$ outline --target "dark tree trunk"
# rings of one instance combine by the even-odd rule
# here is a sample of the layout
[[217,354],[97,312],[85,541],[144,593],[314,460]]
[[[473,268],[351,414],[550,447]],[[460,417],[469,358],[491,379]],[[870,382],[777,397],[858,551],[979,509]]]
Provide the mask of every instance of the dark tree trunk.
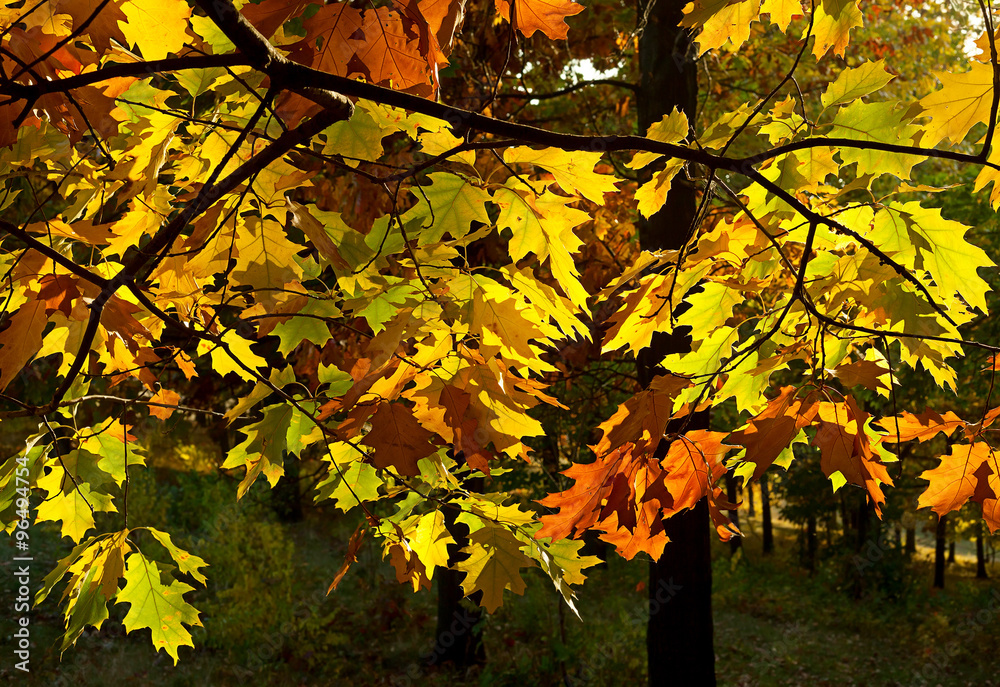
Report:
[[[434,649],[429,661],[432,665],[451,662],[458,666],[468,666],[485,662],[485,649],[481,634],[474,629],[482,616],[482,610],[478,604],[480,592],[469,598],[477,604],[473,609],[460,603],[465,595],[460,584],[466,573],[439,567],[436,571],[438,594],[437,623]],[[460,510],[452,505],[442,506],[446,528],[456,543],[447,545],[450,567],[469,556],[460,550],[468,544],[468,526],[455,522]],[[471,491],[483,491],[483,477],[468,479],[465,486]]]
[[279,520],[285,523],[294,523],[299,522],[303,519],[303,515],[300,484],[300,461],[295,455],[285,452],[283,456],[283,466],[284,474],[271,491],[270,495],[272,508]]
[[[736,479],[732,472],[728,472],[725,477],[727,493],[727,498],[729,502],[734,504],[738,502],[739,495],[738,493],[739,489]],[[731,555],[735,555],[742,547],[742,537],[733,536],[729,541]],[[730,518],[737,529],[739,528],[739,515],[738,510],[728,510]]]
[[[648,680],[650,687],[681,685],[712,687],[716,684],[711,603],[711,566],[708,504],[703,500],[694,508],[667,519],[664,524],[670,541],[659,559],[650,564],[650,611],[647,629]],[[690,121],[694,121],[697,99],[697,68],[690,33],[678,27],[686,0],[638,0],[638,17],[648,17],[639,41],[640,88],[637,99],[639,133],[644,135],[648,127],[676,108],[686,113]],[[639,225],[640,245],[645,250],[676,249],[685,243],[694,222],[697,200],[695,190],[678,174],[660,212]],[[640,353],[638,364],[640,382],[645,386],[655,376],[657,363],[668,353],[689,350],[689,339],[682,335],[654,337],[651,347]],[[707,414],[702,418],[694,418],[688,428],[707,428]]]
[[686,685],[712,687],[716,686],[711,599],[711,565],[708,502],[703,499],[692,509],[665,520],[665,531],[670,540],[659,560],[650,564],[649,587],[650,610],[647,631],[647,650],[649,687],[660,687]]
[[815,515],[811,514],[808,517],[806,527],[806,566],[811,574],[815,572],[816,568],[817,540],[817,523]]
[[912,554],[916,553],[916,549],[915,534],[916,530],[915,526],[906,527],[905,534],[905,541],[904,550],[906,554]]
[[951,539],[948,546],[947,564],[951,564],[955,563],[956,559],[956,543],[955,539]]
[[862,495],[859,495],[859,504],[856,510],[856,538],[855,548],[857,552],[861,552],[867,542],[869,531],[869,505],[866,498]]
[[761,476],[760,481],[761,505],[763,554],[768,555],[773,552],[773,532],[768,479],[767,474]]
[[748,511],[748,517],[752,519],[756,515],[754,491],[751,484],[746,491],[747,495]]
[[935,555],[934,578],[933,587],[943,589],[945,586],[945,557],[947,522],[947,515],[939,517],[936,529],[936,546]]
[[988,575],[986,569],[986,561],[984,541],[984,531],[983,522],[978,523],[976,542],[977,566],[976,579],[988,579]]

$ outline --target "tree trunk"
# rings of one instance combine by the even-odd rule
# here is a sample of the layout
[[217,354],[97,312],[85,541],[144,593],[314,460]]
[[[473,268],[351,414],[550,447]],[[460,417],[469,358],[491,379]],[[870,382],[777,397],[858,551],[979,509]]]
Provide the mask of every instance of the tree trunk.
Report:
[[[461,601],[465,595],[460,584],[466,573],[439,567],[436,571],[438,594],[437,623],[434,649],[429,661],[432,665],[451,662],[458,666],[468,666],[485,662],[485,647],[480,633],[475,631],[474,627],[482,617],[482,610],[478,604],[480,591],[470,597],[477,605],[473,610],[462,605]],[[455,522],[460,510],[451,504],[442,507],[446,528],[456,543],[447,545],[450,567],[469,556],[460,550],[468,544],[468,526]],[[471,491],[483,491],[483,477],[467,479],[466,487]]]
[[806,532],[806,566],[811,574],[815,572],[816,568],[817,540],[817,523],[815,514],[810,514],[807,519]]
[[905,546],[904,550],[906,554],[916,554],[916,549],[915,534],[916,530],[915,526],[906,527],[905,534]]
[[[716,684],[711,603],[711,566],[708,504],[703,499],[695,508],[668,518],[664,523],[669,542],[659,560],[650,563],[650,611],[647,629],[648,680],[650,687],[673,685],[692,685],[712,687]],[[690,33],[678,27],[686,0],[638,0],[638,17],[648,17],[639,41],[640,88],[637,99],[639,133],[644,135],[648,127],[676,108],[686,113],[693,123],[697,101],[697,68]],[[645,250],[676,249],[685,243],[694,221],[697,201],[695,190],[679,175],[674,181],[663,208],[648,221],[639,223],[640,246]],[[668,353],[690,350],[688,337],[676,334],[654,336],[653,343],[638,356],[639,380],[645,387],[655,375],[657,363]],[[688,428],[707,428],[708,417],[693,418]]]
[[669,518],[664,523],[669,542],[659,560],[649,565],[649,598],[650,610],[647,631],[648,674],[650,687],[661,687],[685,685],[714,687],[716,683],[715,673],[714,632],[711,603],[711,564],[708,502],[703,499],[692,509]]
[[771,510],[770,503],[768,478],[766,474],[761,476],[760,481],[762,528],[763,554],[768,555],[773,552],[773,534]]
[[270,496],[272,509],[280,521],[286,523],[297,523],[303,519],[303,514],[300,483],[300,461],[295,455],[289,452],[283,452],[283,466],[284,474],[271,491]]
[[862,495],[858,496],[858,506],[856,510],[856,540],[855,547],[857,552],[861,552],[867,543],[869,531],[869,505],[866,498]]
[[986,568],[986,562],[984,540],[983,522],[979,521],[977,529],[976,542],[977,566],[976,579],[988,579]]
[[934,578],[933,587],[943,589],[945,585],[945,551],[946,545],[947,515],[939,517],[936,529],[936,544],[935,557]]
[[747,495],[748,513],[748,518],[754,518],[756,514],[755,503],[754,490],[751,484],[746,491]]
[[956,559],[956,543],[955,539],[951,539],[948,545],[948,549],[947,564],[951,564],[955,563]]
[[[727,499],[732,503],[737,503],[739,497],[738,490],[739,492],[737,481],[732,472],[727,472],[725,479],[727,494]],[[742,537],[733,536],[729,542],[731,556],[735,555],[742,547]],[[739,515],[738,510],[733,509],[728,511],[730,518],[737,529],[739,528]]]

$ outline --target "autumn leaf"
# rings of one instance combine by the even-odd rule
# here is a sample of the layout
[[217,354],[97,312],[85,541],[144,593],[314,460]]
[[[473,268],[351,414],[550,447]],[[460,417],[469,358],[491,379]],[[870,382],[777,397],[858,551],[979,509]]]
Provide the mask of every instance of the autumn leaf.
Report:
[[533,35],[536,31],[540,31],[553,40],[567,39],[569,27],[564,21],[566,17],[572,16],[584,11],[585,7],[569,0],[513,0],[513,4],[508,0],[494,0],[498,15],[512,22],[516,29],[526,37]]
[[462,581],[463,590],[469,595],[479,591],[483,593],[481,604],[489,612],[493,612],[503,604],[503,590],[509,589],[516,594],[523,594],[526,585],[520,574],[520,568],[533,566],[534,562],[520,550],[525,546],[505,528],[487,525],[469,534],[470,544],[462,550],[470,555],[467,559],[457,564],[457,570],[467,573]]
[[437,448],[429,442],[432,434],[421,426],[410,409],[398,403],[381,403],[369,420],[372,427],[362,441],[372,448],[371,461],[378,469],[393,468],[402,476],[418,476],[420,472],[417,462],[433,453]]
[[126,560],[125,586],[118,594],[117,603],[128,603],[130,607],[123,620],[127,632],[148,627],[151,631],[151,639],[156,650],[164,650],[177,663],[179,646],[194,646],[189,631],[185,626],[202,626],[198,612],[182,597],[186,593],[194,590],[191,586],[175,580],[164,586],[160,579],[163,572],[155,561],[148,560],[140,553],[131,553]]

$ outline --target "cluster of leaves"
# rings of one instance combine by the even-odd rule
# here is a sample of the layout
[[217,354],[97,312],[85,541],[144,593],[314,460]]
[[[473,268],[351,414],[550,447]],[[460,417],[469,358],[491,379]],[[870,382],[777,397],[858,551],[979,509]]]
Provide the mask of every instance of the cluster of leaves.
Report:
[[[0,316],[0,417],[37,416],[44,425],[0,472],[0,513],[9,532],[28,519],[31,494],[41,495],[34,519],[57,521],[77,546],[47,578],[39,600],[65,577],[66,648],[90,625],[101,626],[111,600],[132,604],[125,628],[151,627],[154,645],[176,658],[199,614],[182,597],[191,587],[137,549],[127,519],[128,467],[146,464],[129,431],[135,413],[197,412],[190,386],[200,378],[228,379],[233,392],[213,410],[244,434],[222,466],[244,471],[238,497],[261,477],[274,486],[288,457],[321,457],[324,473],[315,498],[365,515],[334,588],[370,532],[402,582],[420,589],[448,564],[465,573],[462,587],[493,611],[507,590],[523,592],[522,568],[538,565],[569,604],[594,558],[580,555],[582,531],[595,529],[627,558],[664,549],[663,519],[708,498],[721,537],[735,533],[719,482],[730,469],[749,480],[792,459],[794,443],[812,441],[834,486],[856,485],[880,508],[893,455],[885,445],[961,429],[969,439],[932,472],[922,502],[942,514],[974,499],[995,531],[1000,468],[988,436],[997,408],[975,423],[934,415],[872,418],[852,390],[862,387],[891,399],[898,366],[923,367],[940,386],[955,388],[954,359],[963,352],[959,327],[986,313],[987,284],[978,271],[994,262],[964,238],[969,228],[922,204],[913,167],[933,157],[980,168],[977,191],[998,179],[994,139],[1000,78],[992,13],[984,5],[982,51],[962,73],[937,75],[942,86],[913,103],[878,98],[893,78],[882,61],[864,61],[827,82],[815,112],[800,98],[774,99],[792,72],[766,98],[725,111],[696,129],[676,110],[641,135],[564,135],[436,101],[467,2],[396,2],[359,10],[347,3],[110,0],[97,4],[50,0],[3,5],[0,91],[0,162],[9,170],[0,209],[18,221],[0,221],[3,312]],[[640,353],[658,332],[692,332],[691,350],[662,359],[657,377],[601,424],[593,462],[569,468],[576,485],[541,501],[559,512],[540,515],[503,492],[472,492],[463,481],[475,472],[495,477],[532,459],[527,441],[544,433],[533,408],[561,406],[545,385],[565,367],[552,359],[575,344],[594,342],[599,354]],[[740,49],[762,17],[817,59],[844,53],[862,16],[856,2],[694,2],[683,21],[698,33],[700,51]],[[580,272],[585,236],[598,239],[660,210],[673,183],[703,185],[701,218],[680,250],[632,252],[613,278]],[[584,7],[564,0],[497,0],[490,10],[498,34],[566,38],[568,17]],[[690,413],[731,399],[747,422],[728,433],[685,429]],[[146,528],[169,552],[179,573],[203,584],[204,561],[175,547],[166,533]],[[462,556],[453,558],[446,506],[470,532]],[[42,371],[55,387],[40,404],[24,388],[30,370]],[[94,513],[120,510],[125,529],[94,535]],[[111,401],[121,416],[90,422],[80,409]],[[665,455],[655,453],[669,427],[673,442]],[[796,383],[770,391],[777,372]],[[977,152],[965,152],[964,141],[983,134]],[[727,155],[736,140],[752,154]],[[622,169],[616,153],[634,152]]]

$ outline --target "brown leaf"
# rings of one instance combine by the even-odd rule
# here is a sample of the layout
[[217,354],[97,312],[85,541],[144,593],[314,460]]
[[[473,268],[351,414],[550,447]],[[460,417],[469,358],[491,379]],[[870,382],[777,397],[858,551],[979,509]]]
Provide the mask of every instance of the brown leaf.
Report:
[[357,555],[360,549],[367,531],[365,524],[361,524],[356,529],[349,540],[348,549],[343,563],[339,569],[327,591],[327,596],[332,591],[336,589],[346,574],[351,565],[357,561]]
[[70,275],[54,275],[48,274],[39,278],[40,289],[38,293],[39,298],[45,302],[45,311],[46,317],[57,311],[63,312],[68,318],[71,314],[75,300],[80,298],[81,294],[77,287],[78,278]]
[[437,447],[430,443],[431,433],[420,425],[410,409],[398,403],[380,403],[375,413],[370,419],[371,429],[362,442],[373,448],[372,463],[381,470],[392,466],[402,476],[416,476],[420,474],[417,462],[435,452]]
[[847,388],[855,386],[863,386],[871,390],[886,389],[890,387],[878,378],[889,373],[889,369],[876,361],[862,360],[851,363],[839,365],[828,373],[837,379]]

